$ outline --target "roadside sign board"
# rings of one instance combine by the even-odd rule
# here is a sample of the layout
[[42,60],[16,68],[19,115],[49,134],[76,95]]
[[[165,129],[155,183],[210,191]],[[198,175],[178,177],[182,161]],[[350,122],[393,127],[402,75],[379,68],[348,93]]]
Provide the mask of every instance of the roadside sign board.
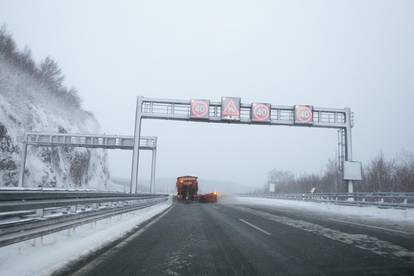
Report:
[[251,114],[250,114],[252,123],[253,122],[258,122],[269,123],[271,120],[271,105],[266,103],[252,103],[251,110]]
[[193,99],[191,101],[190,117],[194,119],[209,119],[209,107],[210,103],[209,100]]
[[362,166],[360,162],[350,161],[344,161],[344,177],[343,175],[344,180],[352,180],[361,181],[362,179]]
[[221,100],[221,119],[223,120],[236,121],[240,121],[240,107],[241,99],[237,97],[222,97]]
[[296,105],[295,108],[295,124],[302,125],[312,125],[313,123],[313,106],[307,105]]

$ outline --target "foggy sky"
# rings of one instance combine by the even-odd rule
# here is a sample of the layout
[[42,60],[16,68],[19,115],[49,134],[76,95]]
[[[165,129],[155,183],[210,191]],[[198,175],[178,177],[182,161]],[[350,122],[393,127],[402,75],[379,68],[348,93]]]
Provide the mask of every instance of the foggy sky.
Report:
[[[386,157],[393,157],[403,149],[414,151],[414,131],[412,127],[414,89],[414,1],[331,1],[215,1],[97,1],[32,1],[0,0],[0,24],[5,23],[21,48],[26,45],[31,49],[37,61],[47,56],[54,57],[66,75],[66,84],[78,88],[84,108],[94,113],[102,127],[102,133],[133,135],[136,96],[182,99],[201,98],[219,101],[221,96],[239,96],[245,104],[253,101],[284,105],[309,104],[321,107],[350,108],[355,112],[355,126],[353,130],[354,159],[365,162],[383,151]],[[333,158],[336,151],[336,130],[271,126],[252,126],[144,120],[141,134],[159,136],[158,177],[174,177],[185,174],[193,174],[204,178],[235,181],[245,186],[261,186],[266,180],[266,173],[274,167],[299,173],[321,171],[329,158]],[[111,151],[110,158],[112,176],[130,177],[131,152]],[[141,178],[149,177],[149,152],[143,154],[140,168]]]

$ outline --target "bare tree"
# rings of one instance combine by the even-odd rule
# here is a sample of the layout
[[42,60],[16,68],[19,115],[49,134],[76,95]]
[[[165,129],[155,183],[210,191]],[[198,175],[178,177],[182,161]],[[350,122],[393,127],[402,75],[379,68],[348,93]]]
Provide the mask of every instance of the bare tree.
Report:
[[[64,100],[70,107],[80,108],[81,102],[76,89],[74,88],[67,89],[63,84],[64,76],[56,61],[54,61],[51,57],[47,57],[38,65],[34,62],[30,49],[26,47],[21,51],[18,50],[15,42],[12,36],[6,32],[6,25],[3,25],[0,29],[0,55],[6,59],[10,63],[32,76],[40,82],[51,91],[54,92]],[[4,80],[0,79],[0,85],[3,85]]]
[[51,89],[58,90],[62,88],[62,84],[64,79],[64,77],[61,70],[53,59],[49,57],[47,57],[41,62],[40,67],[40,77],[43,82],[48,85]]
[[6,25],[2,25],[2,26],[0,29],[0,54],[2,54],[7,57],[13,57],[16,51],[16,44],[13,39],[12,36],[7,33],[6,29]]
[[[367,165],[363,166],[363,180],[356,185],[355,192],[414,192],[414,154],[406,151],[398,155],[396,159],[387,160],[382,153],[370,161]],[[305,174],[295,177],[291,172],[285,171],[280,171],[275,169],[268,173],[268,183],[275,183],[276,192],[285,193],[289,193],[293,192],[298,193],[309,192],[313,187],[318,192],[345,192],[346,187],[339,171],[337,160],[329,159],[326,168],[322,174]]]
[[368,192],[386,192],[395,191],[395,188],[393,184],[394,180],[395,164],[393,160],[387,161],[384,157],[382,152],[370,162],[368,166],[365,167],[365,179],[362,186],[362,190]]

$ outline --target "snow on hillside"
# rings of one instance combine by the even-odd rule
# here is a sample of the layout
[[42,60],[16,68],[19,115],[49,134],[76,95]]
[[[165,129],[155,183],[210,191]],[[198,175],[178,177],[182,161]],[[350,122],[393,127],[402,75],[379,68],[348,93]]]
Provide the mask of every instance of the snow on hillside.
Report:
[[[27,131],[86,133],[99,133],[99,124],[91,113],[69,104],[61,97],[28,73],[20,69],[0,54],[0,186],[16,186],[18,182],[18,176],[21,165],[21,146],[18,140]],[[81,187],[97,189],[105,189],[109,178],[106,159],[106,152],[102,150],[90,150],[82,148],[35,148],[29,146],[25,176],[25,182],[28,187]]]

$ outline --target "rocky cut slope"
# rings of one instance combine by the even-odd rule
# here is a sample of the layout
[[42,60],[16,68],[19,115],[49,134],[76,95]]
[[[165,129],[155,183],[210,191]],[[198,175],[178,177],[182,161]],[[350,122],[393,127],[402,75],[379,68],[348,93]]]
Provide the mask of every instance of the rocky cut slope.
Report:
[[[68,91],[62,86],[52,87],[55,82],[64,80],[55,62],[48,58],[39,66],[27,66],[27,63],[33,62],[28,51],[21,53],[4,47],[13,42],[4,32],[0,34],[0,186],[17,186],[19,172],[21,165],[21,145],[18,140],[27,131],[86,133],[99,133],[99,124],[92,114],[81,109],[77,98],[73,91]],[[109,180],[109,174],[107,166],[107,158],[105,150],[78,148],[38,148],[29,146],[25,174],[25,186],[34,187],[79,188],[105,189]],[[19,59],[19,55],[23,56],[24,65]],[[56,79],[46,79],[51,77]]]

